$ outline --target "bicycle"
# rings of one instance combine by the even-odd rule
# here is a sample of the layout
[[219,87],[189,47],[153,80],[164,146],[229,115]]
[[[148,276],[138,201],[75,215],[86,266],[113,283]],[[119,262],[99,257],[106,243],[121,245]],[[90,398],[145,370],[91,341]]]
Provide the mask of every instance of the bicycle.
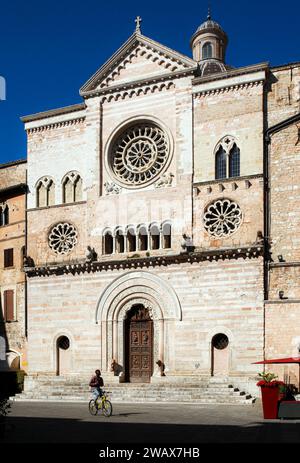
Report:
[[109,418],[112,414],[112,410],[113,410],[111,402],[108,400],[107,395],[111,392],[105,391],[104,390],[101,396],[100,395],[95,399],[91,399],[89,403],[89,410],[92,415],[96,416],[101,409],[103,415]]

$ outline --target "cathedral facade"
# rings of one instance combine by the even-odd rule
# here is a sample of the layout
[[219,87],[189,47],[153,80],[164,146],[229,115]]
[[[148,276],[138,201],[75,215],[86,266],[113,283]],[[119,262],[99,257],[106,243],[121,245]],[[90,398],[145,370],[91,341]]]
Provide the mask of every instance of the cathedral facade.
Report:
[[[82,103],[21,118],[28,136],[27,259],[26,263],[28,308],[28,373],[34,375],[89,376],[98,366],[110,381],[149,383],[207,376],[226,376],[253,391],[257,369],[253,363],[270,355],[290,355],[300,347],[300,331],[297,319],[298,297],[297,264],[300,242],[297,225],[298,181],[294,169],[298,168],[300,63],[271,68],[267,62],[235,69],[226,64],[227,36],[219,24],[208,17],[191,38],[192,59],[142,35],[138,17],[135,32],[97,72],[80,89]],[[287,313],[294,313],[287,332],[283,337],[279,328]],[[284,155],[288,171],[282,176]],[[277,254],[282,254],[285,262],[277,261]],[[293,229],[289,229],[289,216],[294,222]],[[291,186],[289,175],[295,179]]]

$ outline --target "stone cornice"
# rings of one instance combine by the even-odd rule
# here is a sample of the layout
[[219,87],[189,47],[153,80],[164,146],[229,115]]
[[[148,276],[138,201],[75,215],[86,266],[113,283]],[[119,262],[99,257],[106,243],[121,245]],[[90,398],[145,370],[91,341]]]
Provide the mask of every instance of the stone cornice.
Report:
[[135,97],[152,93],[157,93],[163,91],[169,90],[175,88],[175,84],[171,80],[170,82],[156,83],[156,81],[151,83],[150,84],[148,79],[146,83],[141,86],[131,86],[126,88],[120,89],[113,93],[109,92],[103,96],[100,100],[102,104],[106,102],[115,101]]
[[196,182],[192,183],[194,187],[199,187],[213,184],[228,183],[237,182],[245,180],[258,179],[263,178],[263,174],[254,174],[252,175],[244,176],[227,178],[221,179],[214,179],[210,181]]
[[84,103],[81,103],[73,105],[64,107],[37,113],[32,115],[24,116],[20,118],[22,122],[26,123],[39,120],[66,114],[69,114],[86,109],[86,104]]
[[263,245],[254,244],[246,247],[225,248],[221,249],[207,250],[196,249],[195,252],[170,255],[117,259],[111,259],[101,260],[93,262],[81,261],[59,264],[48,264],[43,266],[29,267],[23,267],[28,277],[73,274],[88,273],[92,273],[111,270],[111,271],[120,269],[127,270],[132,269],[151,268],[159,266],[165,266],[186,263],[193,264],[202,262],[234,259],[241,258],[247,259],[252,258],[256,258],[263,255],[264,249]]
[[196,69],[190,69],[188,70],[183,70],[176,72],[169,73],[136,80],[125,83],[118,84],[105,88],[100,88],[81,94],[85,98],[89,98],[97,96],[101,96],[106,97],[109,95],[131,90],[135,90],[138,91],[138,89],[146,88],[152,85],[156,85],[160,86],[168,81],[172,81],[176,79],[188,76],[193,75]]
[[20,160],[11,161],[1,164],[0,165],[0,169],[3,169],[16,166],[17,165],[23,164],[27,163],[27,159],[18,159]]
[[216,95],[230,92],[235,91],[252,88],[256,87],[261,86],[264,84],[264,79],[257,79],[259,80],[254,80],[250,82],[242,82],[234,84],[227,84],[229,85],[224,84],[214,88],[209,88],[197,91],[196,90],[193,94],[194,99],[199,99],[208,96],[212,95]]
[[35,133],[49,130],[76,125],[83,123],[85,120],[85,116],[81,116],[81,117],[60,121],[45,124],[34,127],[28,128],[26,130],[28,134]]
[[0,190],[0,196],[12,195],[16,194],[23,193],[25,194],[27,190],[27,186],[25,183],[22,183],[14,185],[1,189]]
[[83,201],[78,201],[70,203],[55,204],[50,206],[46,206],[30,208],[26,209],[26,212],[33,212],[37,211],[53,209],[58,208],[78,206],[88,203],[87,202],[86,200],[81,200]]

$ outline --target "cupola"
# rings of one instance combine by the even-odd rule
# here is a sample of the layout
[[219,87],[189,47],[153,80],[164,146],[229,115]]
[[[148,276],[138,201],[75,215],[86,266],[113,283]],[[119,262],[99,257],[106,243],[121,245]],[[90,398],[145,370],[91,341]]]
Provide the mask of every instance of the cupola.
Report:
[[226,48],[228,43],[228,38],[226,34],[218,23],[212,19],[210,10],[209,9],[207,20],[201,24],[193,35],[190,42],[193,54],[193,59],[199,62],[202,75],[206,75],[224,71],[226,70],[225,61]]

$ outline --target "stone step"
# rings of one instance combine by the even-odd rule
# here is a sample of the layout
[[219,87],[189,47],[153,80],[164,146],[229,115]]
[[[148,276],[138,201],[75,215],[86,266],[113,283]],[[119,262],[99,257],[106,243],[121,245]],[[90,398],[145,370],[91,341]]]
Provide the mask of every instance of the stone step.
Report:
[[[249,405],[253,403],[255,399],[248,400],[244,399],[239,401],[233,400],[229,398],[205,398],[195,399],[193,398],[189,400],[181,398],[182,399],[177,399],[162,397],[163,398],[149,397],[146,398],[142,397],[131,399],[127,397],[123,398],[111,398],[112,403],[151,403],[158,402],[173,403],[177,403],[206,404],[219,404],[232,405],[247,404]],[[38,397],[14,397],[13,400],[18,401],[71,401],[88,403],[91,397],[73,396],[58,396],[48,395],[50,396]]]
[[[210,392],[177,394],[168,395],[161,393],[156,394],[148,393],[139,394],[138,396],[134,394],[127,394],[126,392],[112,393],[108,395],[112,401],[123,401],[123,400],[131,402],[152,401],[173,401],[177,402],[184,401],[199,402],[203,401],[209,403],[212,401],[219,403],[230,403],[232,402],[239,403],[254,401],[250,395],[244,395],[230,394],[226,395],[222,394],[210,394]],[[93,396],[89,393],[69,393],[49,391],[45,394],[40,394],[35,391],[31,393],[24,393],[16,396],[16,400],[23,399],[21,400],[30,399],[46,399],[53,398],[51,399],[78,400],[88,400]]]
[[[251,403],[255,400],[248,394],[234,387],[228,379],[220,378],[216,378],[210,379],[205,377],[196,379],[183,381],[163,383],[147,383],[143,384],[131,383],[107,383],[104,390],[109,391],[112,402],[127,402],[132,403],[151,402],[182,402],[202,404],[208,403],[239,404],[247,404]],[[26,377],[25,384],[25,390],[21,395],[17,395],[15,400],[20,401],[31,400],[74,401],[87,402],[92,397],[87,378],[69,377],[52,377],[46,376]]]

